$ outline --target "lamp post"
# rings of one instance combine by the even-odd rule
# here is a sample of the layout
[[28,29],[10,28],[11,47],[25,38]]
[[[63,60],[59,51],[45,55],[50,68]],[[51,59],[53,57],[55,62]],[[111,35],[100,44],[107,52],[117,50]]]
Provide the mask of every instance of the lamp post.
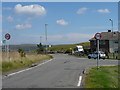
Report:
[[113,20],[111,19],[109,19],[111,23],[112,28],[111,29],[113,33]]
[[45,52],[47,55],[47,25],[49,24],[45,24],[45,31],[46,43],[46,47],[45,50],[46,48]]
[[[113,20],[111,19],[109,19],[111,23],[112,29],[111,27],[112,33],[112,38],[113,36]],[[113,43],[113,59],[114,57],[114,41]]]

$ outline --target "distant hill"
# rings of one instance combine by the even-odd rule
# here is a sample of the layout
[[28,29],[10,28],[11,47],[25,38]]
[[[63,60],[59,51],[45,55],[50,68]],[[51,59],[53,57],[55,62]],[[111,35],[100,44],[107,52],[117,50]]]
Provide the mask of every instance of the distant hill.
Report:
[[[72,49],[76,47],[76,45],[82,45],[84,49],[86,49],[90,48],[90,42],[81,42],[83,43],[73,44],[67,44],[55,45],[51,45],[53,46],[47,49],[55,51],[62,50],[67,50],[71,48],[72,48]],[[27,52],[30,51],[36,50],[37,48],[37,44],[21,44],[19,45],[10,45],[10,51],[16,51],[21,48],[22,49]]]
[[[23,44],[19,45],[10,45],[9,47],[11,52],[12,51],[16,51],[21,48],[22,49],[27,52],[28,51],[36,50],[37,49],[37,45],[35,44]],[[4,47],[3,46],[3,48],[4,48]]]

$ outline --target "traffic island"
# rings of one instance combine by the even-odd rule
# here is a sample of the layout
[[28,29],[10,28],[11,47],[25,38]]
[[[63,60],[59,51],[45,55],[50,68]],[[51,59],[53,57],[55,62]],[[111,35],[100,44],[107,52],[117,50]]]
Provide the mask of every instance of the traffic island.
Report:
[[118,88],[119,86],[118,87],[119,83],[118,85],[120,78],[120,71],[117,69],[120,68],[120,64],[119,66],[100,66],[98,70],[97,71],[97,67],[95,67],[89,70],[86,74],[84,78],[84,88]]

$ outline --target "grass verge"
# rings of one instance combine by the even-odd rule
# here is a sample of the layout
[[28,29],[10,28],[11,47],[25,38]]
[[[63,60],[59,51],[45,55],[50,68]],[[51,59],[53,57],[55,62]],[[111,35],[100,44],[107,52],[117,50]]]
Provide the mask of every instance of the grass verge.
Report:
[[18,60],[4,61],[2,61],[2,72],[3,74],[7,72],[19,69],[26,68],[24,67],[29,67],[34,63],[41,62],[39,61],[47,60],[52,58],[52,56],[48,55],[27,55],[26,57],[18,59]]
[[118,88],[118,81],[120,80],[120,76],[118,75],[120,75],[120,71],[117,69],[120,68],[120,66],[101,66],[97,71],[97,68],[95,67],[89,70],[90,71],[86,74],[84,84],[85,82],[84,88]]

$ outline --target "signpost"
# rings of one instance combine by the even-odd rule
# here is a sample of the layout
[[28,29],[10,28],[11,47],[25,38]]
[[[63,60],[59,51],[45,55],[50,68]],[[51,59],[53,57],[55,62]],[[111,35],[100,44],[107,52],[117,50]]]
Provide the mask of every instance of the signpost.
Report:
[[[7,45],[5,46],[7,46],[5,51],[7,51],[7,57],[9,60],[9,43],[7,43]],[[5,39],[8,40],[10,40],[11,37],[9,33],[6,33],[5,35]]]
[[96,33],[94,37],[97,41],[97,69],[100,67],[98,67],[99,55],[99,41],[101,38],[101,34],[100,33]]
[[10,35],[8,32],[6,35],[5,33],[5,39],[8,40],[9,40],[11,36]]

